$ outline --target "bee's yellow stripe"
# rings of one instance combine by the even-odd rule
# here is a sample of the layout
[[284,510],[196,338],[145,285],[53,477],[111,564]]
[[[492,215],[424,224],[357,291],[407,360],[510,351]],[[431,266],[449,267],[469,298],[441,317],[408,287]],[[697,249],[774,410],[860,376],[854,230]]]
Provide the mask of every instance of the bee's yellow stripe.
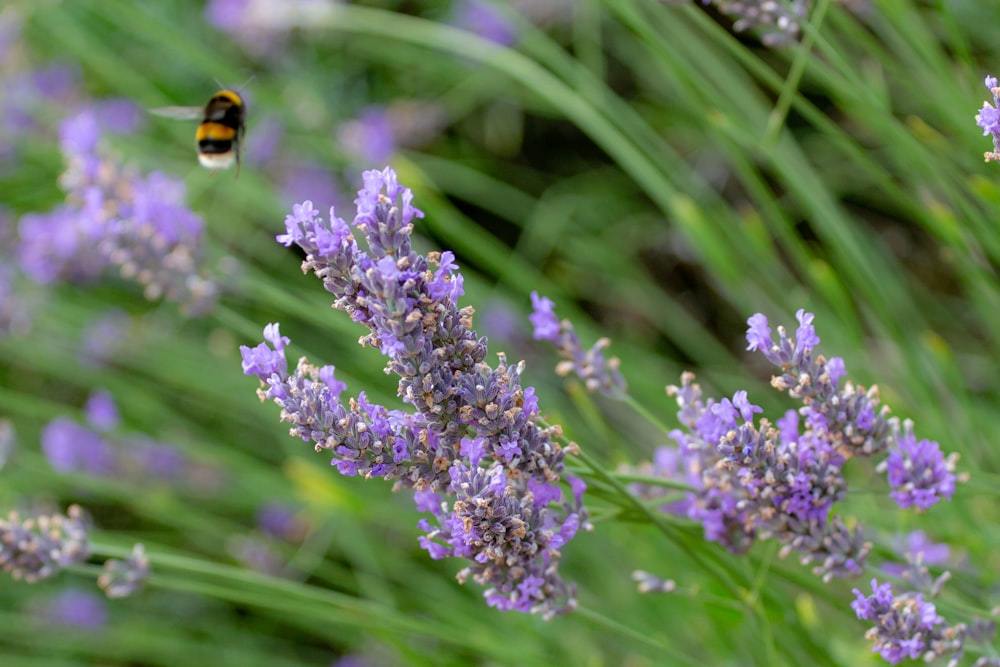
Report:
[[225,141],[226,140],[234,140],[236,136],[236,130],[224,124],[207,121],[200,124],[196,132],[196,141],[209,140]]
[[230,90],[222,90],[217,92],[214,97],[224,97],[235,105],[242,107],[243,103],[242,97],[234,91]]

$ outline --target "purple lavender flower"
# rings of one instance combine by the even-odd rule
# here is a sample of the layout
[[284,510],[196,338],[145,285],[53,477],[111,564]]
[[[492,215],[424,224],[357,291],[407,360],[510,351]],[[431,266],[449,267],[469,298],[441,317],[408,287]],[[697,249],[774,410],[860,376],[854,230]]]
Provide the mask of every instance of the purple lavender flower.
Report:
[[282,176],[280,189],[283,202],[290,205],[295,202],[300,202],[311,197],[338,204],[342,201],[348,201],[338,187],[337,178],[329,168],[314,162],[297,162],[290,165]]
[[393,130],[387,110],[381,106],[371,106],[362,110],[356,119],[342,123],[337,131],[337,142],[342,149],[368,164],[385,164],[397,150]]
[[84,408],[85,415],[89,423],[94,427],[102,431],[110,431],[117,428],[121,420],[117,407],[111,394],[103,389],[92,392]]
[[[411,411],[391,410],[369,402],[364,393],[345,401],[340,398],[345,386],[335,379],[333,367],[316,368],[303,358],[290,373],[284,354],[288,341],[273,323],[264,332],[269,344],[241,348],[244,372],[261,379],[260,397],[275,400],[282,408],[282,420],[292,423],[292,433],[334,454],[333,463],[342,474],[394,480],[396,489],[413,489],[419,509],[431,512],[436,525],[426,518],[419,525],[428,534],[420,540],[434,558],[453,556],[471,560],[463,575],[489,588],[485,594],[492,607],[551,615],[573,608],[573,589],[560,579],[556,562],[561,548],[585,522],[582,482],[571,480],[572,498],[565,502],[558,482],[563,472],[565,455],[575,450],[558,446],[559,427],[540,427],[538,404],[533,389],[520,386],[523,362],[511,367],[501,353],[496,368],[486,363],[487,342],[472,329],[472,309],[456,306],[464,284],[451,252],[418,254],[409,246],[413,220],[424,215],[411,204],[412,192],[399,185],[393,170],[366,171],[353,225],[364,235],[368,250],[361,249],[348,224],[331,212],[327,222],[309,202],[294,206],[279,243],[299,245],[307,254],[302,267],[315,273],[335,299],[334,306],[370,330],[360,344],[377,348],[387,357],[386,371],[399,376],[398,394]],[[474,512],[504,511],[510,522],[490,528],[468,524]]]
[[877,386],[866,391],[848,382],[842,388],[838,382],[846,373],[843,360],[835,357],[828,361],[821,355],[813,356],[813,348],[820,342],[812,325],[813,315],[800,309],[796,316],[800,323],[795,339],[789,337],[784,327],[778,327],[779,342],[772,341],[766,316],[757,313],[748,320],[748,350],[758,350],[772,363],[780,367],[782,374],[772,377],[771,385],[795,398],[800,399],[807,405],[799,412],[813,429],[824,431],[834,447],[847,457],[855,455],[869,456],[885,451],[889,446],[891,438],[887,407],[880,408]]
[[924,564],[930,566],[943,564],[947,562],[950,556],[951,548],[945,543],[934,543],[924,531],[918,530],[905,535],[905,548],[901,540],[899,545],[900,549],[907,557],[915,560],[919,559]]
[[218,289],[200,265],[202,220],[182,204],[184,194],[181,182],[155,172],[145,177],[136,175],[105,159],[99,152],[100,128],[94,111],[84,111],[65,120],[60,129],[61,145],[69,167],[60,180],[67,193],[67,203],[49,214],[24,216],[20,224],[21,245],[18,251],[22,268],[27,275],[42,283],[63,279],[78,282],[95,279],[105,268],[114,267],[122,277],[141,284],[148,299],[166,298],[180,303],[185,310],[195,314],[206,312],[214,303]]
[[680,444],[676,454],[683,462],[657,474],[676,479],[678,467],[695,472],[683,506],[689,517],[703,524],[706,538],[740,554],[758,539],[772,537],[782,543],[782,555],[795,551],[805,563],[819,563],[813,570],[825,579],[859,574],[871,549],[860,526],[851,532],[831,510],[847,493],[842,467],[852,456],[891,452],[886,463],[897,502],[925,507],[954,492],[954,457],[945,460],[936,443],[916,441],[907,422],[901,435],[898,421],[887,418],[888,407],[879,408],[877,387],[866,391],[842,380],[847,373],[841,358],[826,359],[814,352],[820,341],[813,325],[813,314],[800,310],[794,340],[783,327],[777,327],[778,341],[774,340],[766,317],[758,313],[748,319],[748,349],[758,351],[780,368],[781,374],[772,378],[772,385],[804,403],[798,412],[788,411],[773,428],[767,419],[753,420],[762,409],[750,403],[745,391],[735,393],[732,399],[704,399],[692,373],[683,373],[681,387],[667,387],[679,404],[678,418],[688,432],[674,431],[670,436]]
[[106,603],[98,596],[82,590],[73,588],[63,591],[49,600],[42,610],[42,616],[46,622],[61,626],[91,631],[99,630],[107,624],[107,610]]
[[554,312],[554,303],[548,297],[540,296],[533,290],[530,295],[533,311],[529,319],[534,328],[533,337],[538,340],[547,340],[554,343],[559,343],[560,323]]
[[886,583],[880,585],[876,579],[871,580],[873,594],[866,596],[857,589],[853,589],[856,599],[851,605],[860,620],[874,621],[874,625],[866,635],[874,641],[873,652],[878,651],[883,659],[895,665],[907,658],[914,659],[922,656],[931,646],[931,641],[938,631],[936,627],[943,623],[943,619],[937,615],[936,608],[932,603],[924,601],[921,594],[907,594],[895,595],[890,584]]
[[136,480],[161,480],[169,483],[190,481],[194,466],[184,454],[173,445],[156,441],[144,436],[130,436],[121,442],[116,452],[124,475],[128,478]]
[[[17,70],[4,72],[4,98],[0,102],[0,141],[6,148],[14,143],[19,137],[37,135],[41,129],[39,121],[46,106],[62,108],[73,107],[76,103],[79,90],[79,67],[58,63],[53,63],[34,70]],[[16,62],[18,58],[3,59],[4,64]],[[7,157],[12,151],[4,150],[0,155]],[[4,18],[12,13],[5,11]],[[17,48],[12,44],[10,50]]]
[[117,428],[120,418],[113,400],[108,392],[98,391],[92,394],[85,408],[90,427],[81,425],[64,416],[55,418],[43,430],[41,438],[42,449],[53,468],[60,472],[83,472],[100,476],[116,475],[137,482],[160,480],[168,482],[184,482],[196,487],[199,476],[211,475],[211,471],[200,469],[173,445],[159,442],[142,435],[114,436],[108,432]]
[[551,607],[551,599],[571,601],[575,590],[553,574],[560,547],[572,538],[579,526],[576,518],[560,523],[552,521],[547,508],[536,506],[532,494],[523,494],[509,483],[501,465],[495,464],[489,469],[467,468],[459,461],[449,469],[452,480],[450,490],[456,498],[450,508],[447,502],[440,504],[435,514],[439,526],[433,527],[425,519],[421,525],[429,533],[420,541],[433,557],[458,556],[473,562],[457,575],[461,583],[471,576],[478,584],[491,587],[485,593],[488,604],[503,611],[514,610],[529,613],[539,606]]
[[98,585],[105,593],[108,598],[128,597],[138,591],[150,574],[150,568],[148,559],[145,555],[143,544],[135,544],[131,553],[125,560],[109,559],[105,561],[101,574],[98,578]]
[[993,97],[993,106],[987,100],[976,116],[976,123],[983,131],[984,136],[992,135],[993,139],[994,151],[984,153],[985,162],[1000,160],[1000,87],[996,78],[988,75],[985,79],[985,85]]
[[123,311],[119,309],[112,309],[88,323],[81,335],[80,348],[78,358],[81,364],[91,367],[97,367],[104,366],[122,353],[122,348],[126,346],[131,321],[130,317]]
[[896,549],[904,555],[905,563],[888,562],[882,565],[883,572],[901,578],[911,590],[923,592],[932,598],[939,596],[952,574],[947,570],[937,577],[931,576],[928,566],[943,564],[949,559],[950,549],[946,544],[933,544],[922,531],[914,531],[907,536],[905,546],[897,539]]
[[477,35],[500,46],[509,46],[517,39],[518,35],[515,27],[494,4],[481,0],[459,0],[453,11],[453,24]]
[[208,22],[237,40],[244,48],[258,56],[268,56],[278,53],[289,31],[293,29],[305,29],[331,23],[337,4],[334,0],[290,0],[277,4],[269,0],[212,0],[206,5],[205,15]]
[[293,508],[279,503],[267,503],[258,509],[256,516],[258,528],[266,535],[273,538],[289,541],[297,541],[301,539],[309,528],[298,516]]
[[946,459],[941,451],[938,443],[924,439],[918,441],[912,432],[912,424],[906,421],[903,433],[897,433],[894,444],[887,459],[879,469],[888,471],[888,482],[893,489],[890,495],[903,509],[915,506],[924,510],[935,504],[942,498],[950,500],[955,489],[956,477],[954,471],[957,455],[953,454]]
[[555,315],[553,301],[532,291],[531,296],[533,311],[529,318],[534,328],[535,339],[552,341],[559,348],[560,356],[564,359],[556,367],[556,373],[564,377],[573,371],[583,382],[589,392],[599,391],[610,396],[621,396],[627,392],[627,386],[623,377],[619,371],[620,361],[615,357],[605,358],[603,350],[611,344],[610,339],[601,338],[588,350],[583,349],[578,336],[569,320],[564,320],[560,323]]
[[79,506],[71,505],[65,514],[43,515],[21,519],[17,512],[11,512],[6,519],[0,519],[0,569],[11,574],[15,578],[31,583],[52,576],[65,566],[86,560],[89,553],[88,533],[83,510]]
[[41,442],[42,450],[53,469],[59,472],[74,472],[79,471],[97,475],[109,475],[114,473],[117,468],[114,451],[110,444],[99,434],[73,421],[67,417],[57,417],[47,424],[41,433]]
[[98,101],[93,104],[94,113],[103,132],[113,134],[131,134],[142,128],[146,120],[146,115],[143,110],[130,100],[125,98],[111,98]]

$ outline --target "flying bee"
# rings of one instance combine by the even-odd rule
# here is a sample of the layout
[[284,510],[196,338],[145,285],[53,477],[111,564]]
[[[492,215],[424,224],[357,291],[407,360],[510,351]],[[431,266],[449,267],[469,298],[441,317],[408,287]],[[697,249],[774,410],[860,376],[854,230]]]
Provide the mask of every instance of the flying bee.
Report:
[[201,118],[195,137],[197,142],[199,163],[204,167],[210,169],[228,169],[235,161],[238,177],[240,166],[240,147],[245,133],[246,105],[241,95],[232,90],[224,89],[215,93],[204,107],[185,107],[177,106],[154,109],[150,113],[175,119],[190,120]]

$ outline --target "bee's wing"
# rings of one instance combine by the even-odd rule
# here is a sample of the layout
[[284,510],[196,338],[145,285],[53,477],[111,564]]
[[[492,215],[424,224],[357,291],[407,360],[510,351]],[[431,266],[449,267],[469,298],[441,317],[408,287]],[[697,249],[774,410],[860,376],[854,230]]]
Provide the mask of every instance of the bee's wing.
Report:
[[190,106],[169,106],[149,109],[149,113],[160,116],[180,120],[197,120],[203,118],[204,110],[202,107]]

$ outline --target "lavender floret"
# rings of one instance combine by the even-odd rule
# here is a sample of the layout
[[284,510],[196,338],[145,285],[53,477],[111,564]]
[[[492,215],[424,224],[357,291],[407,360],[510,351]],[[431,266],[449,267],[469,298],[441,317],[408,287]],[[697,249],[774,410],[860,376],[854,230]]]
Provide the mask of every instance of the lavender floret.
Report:
[[986,162],[1000,160],[1000,86],[996,77],[986,76],[984,84],[993,97],[993,105],[986,100],[975,118],[977,124],[983,131],[984,136],[992,135],[993,145],[994,150],[983,153]]

